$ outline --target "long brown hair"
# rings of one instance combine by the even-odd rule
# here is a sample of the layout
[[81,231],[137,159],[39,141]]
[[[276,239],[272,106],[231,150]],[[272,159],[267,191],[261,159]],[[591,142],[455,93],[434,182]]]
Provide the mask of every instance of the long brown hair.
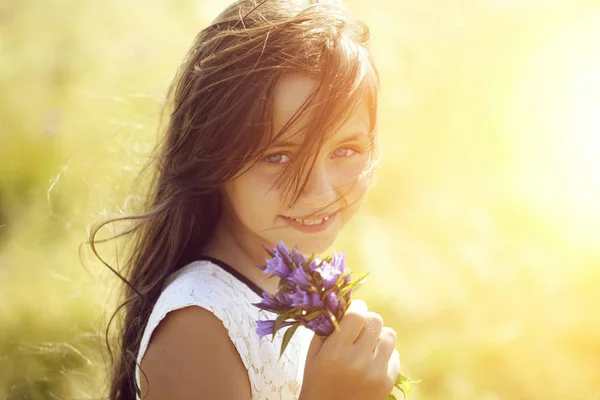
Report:
[[[168,276],[196,258],[213,233],[221,212],[221,186],[260,159],[269,144],[287,129],[274,133],[271,129],[271,95],[280,76],[289,73],[305,73],[318,80],[319,86],[292,119],[296,120],[310,109],[311,117],[300,152],[283,172],[277,184],[293,196],[301,192],[305,184],[306,169],[312,168],[309,158],[364,99],[370,106],[373,144],[377,109],[378,78],[367,44],[369,32],[366,26],[353,18],[338,1],[299,0],[242,0],[231,5],[197,36],[169,89],[166,109],[170,112],[163,139],[158,143],[150,163],[152,179],[143,210],[138,214],[102,221],[91,230],[89,242],[95,255],[123,280],[122,302],[108,324],[122,311],[117,337],[118,352],[109,350],[114,367],[110,390],[110,399],[134,399],[136,395],[135,373],[136,359],[142,335],[150,314]],[[125,264],[114,269],[99,254],[97,232],[106,224],[124,220],[130,222],[129,228],[116,237],[129,236]]]

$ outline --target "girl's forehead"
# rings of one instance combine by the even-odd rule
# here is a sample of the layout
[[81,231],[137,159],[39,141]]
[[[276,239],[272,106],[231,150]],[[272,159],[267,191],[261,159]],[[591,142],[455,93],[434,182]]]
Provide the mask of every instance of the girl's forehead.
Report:
[[[273,100],[272,104],[273,108],[272,121],[273,134],[277,136],[285,126],[286,132],[276,141],[296,142],[302,138],[302,133],[305,127],[309,124],[312,113],[310,107],[302,113],[301,117],[294,121],[291,126],[287,126],[291,120],[295,118],[295,114],[299,111],[317,88],[319,83],[316,79],[306,74],[294,73],[282,75],[273,91]],[[355,112],[350,116],[336,132],[333,136],[361,133],[370,134],[371,118],[367,102],[363,101],[358,106]]]
[[275,125],[280,125],[280,127],[286,124],[308,99],[311,94],[318,88],[318,81],[306,74],[290,73],[282,76],[278,81],[274,89],[273,96],[273,117]]

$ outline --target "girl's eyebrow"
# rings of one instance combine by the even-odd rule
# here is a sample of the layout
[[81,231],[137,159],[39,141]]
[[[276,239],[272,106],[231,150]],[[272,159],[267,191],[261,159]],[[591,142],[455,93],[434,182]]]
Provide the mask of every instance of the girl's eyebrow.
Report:
[[[369,140],[368,132],[362,131],[360,132],[356,132],[349,135],[337,142],[337,145],[339,145],[361,140]],[[298,143],[282,140],[284,141],[279,141],[274,143],[269,147],[273,148],[296,148],[300,145]]]
[[368,133],[364,131],[359,131],[361,132],[356,132],[349,135],[344,138],[337,143],[338,145],[343,144],[349,143],[351,142],[364,140],[368,141],[369,137]]

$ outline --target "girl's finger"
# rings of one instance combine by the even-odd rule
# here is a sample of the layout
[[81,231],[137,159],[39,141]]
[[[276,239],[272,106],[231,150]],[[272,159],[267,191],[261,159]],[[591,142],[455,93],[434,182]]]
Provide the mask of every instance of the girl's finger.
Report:
[[355,346],[362,355],[373,357],[379,337],[383,328],[383,320],[380,315],[372,312],[367,313],[366,323],[362,331],[356,341]]
[[367,305],[363,300],[356,299],[352,300],[347,310],[339,324],[340,329],[333,332],[328,338],[328,342],[333,343],[338,343],[342,346],[352,345],[356,340],[362,331],[365,324],[368,311]]
[[394,348],[392,355],[389,360],[388,363],[387,375],[389,380],[390,386],[390,391],[394,386],[400,372],[400,356],[398,351]]
[[380,335],[376,346],[374,358],[376,364],[381,365],[387,365],[390,358],[394,350],[396,341],[396,334],[393,329],[388,327],[384,327]]

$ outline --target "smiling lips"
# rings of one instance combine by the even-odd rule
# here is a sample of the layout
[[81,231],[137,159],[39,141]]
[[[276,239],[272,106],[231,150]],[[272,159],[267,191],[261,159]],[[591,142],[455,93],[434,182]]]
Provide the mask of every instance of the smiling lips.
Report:
[[281,217],[293,227],[303,232],[319,232],[325,230],[332,222],[335,219],[336,215],[335,213],[330,215],[322,217],[309,219],[307,218],[292,218],[283,216]]
[[329,219],[329,216],[328,216],[317,219],[311,219],[313,220],[308,219],[290,218],[299,223],[306,225],[316,225],[320,224]]

